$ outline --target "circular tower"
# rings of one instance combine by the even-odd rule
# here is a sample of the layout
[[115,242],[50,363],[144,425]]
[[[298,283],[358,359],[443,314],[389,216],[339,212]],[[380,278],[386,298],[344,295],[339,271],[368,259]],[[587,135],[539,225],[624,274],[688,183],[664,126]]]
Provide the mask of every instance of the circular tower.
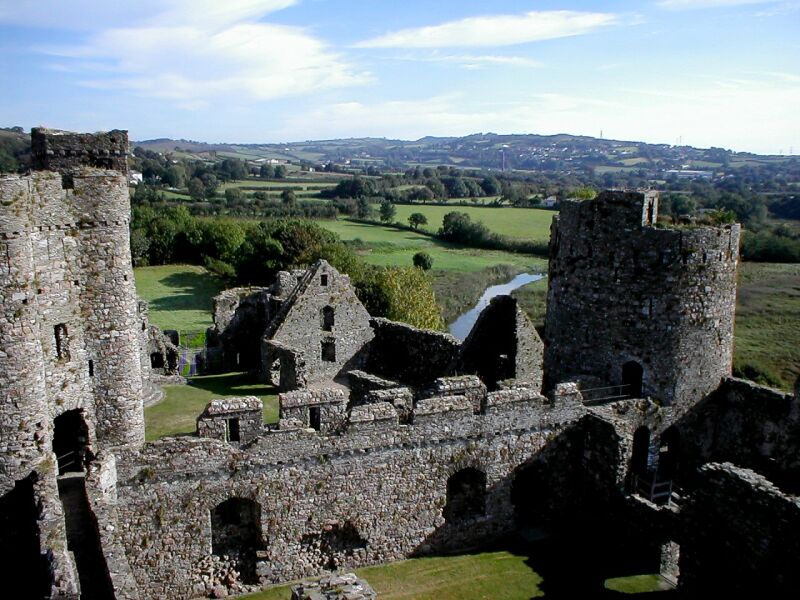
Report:
[[584,387],[621,386],[607,394],[653,398],[682,412],[719,386],[721,378],[731,373],[737,268],[740,225],[668,227],[656,226],[658,199],[656,192],[641,193],[608,191],[589,201],[568,200],[562,203],[560,214],[554,218],[551,234],[548,299],[545,332],[545,377],[548,388],[567,380],[583,380]]

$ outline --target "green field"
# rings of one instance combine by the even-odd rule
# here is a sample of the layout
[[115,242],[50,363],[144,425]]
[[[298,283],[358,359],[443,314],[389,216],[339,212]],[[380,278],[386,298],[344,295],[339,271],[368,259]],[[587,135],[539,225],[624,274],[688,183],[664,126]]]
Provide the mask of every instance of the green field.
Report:
[[172,385],[164,386],[165,398],[157,404],[145,409],[145,433],[147,442],[164,436],[195,433],[196,428],[196,419],[212,399],[235,396],[258,396],[264,403],[264,421],[269,423],[277,422],[278,412],[277,389],[272,386],[259,382],[246,374],[234,373],[229,374],[201,376],[191,378],[188,385]]
[[429,253],[433,259],[433,269],[465,272],[476,271],[501,264],[506,264],[539,273],[546,268],[546,260],[528,255],[468,248],[446,243],[426,235],[384,226],[366,224],[343,220],[319,220],[319,225],[338,234],[344,240],[361,240],[365,246],[358,251],[367,263],[386,266],[391,265],[411,266],[414,253],[421,251]]
[[[506,600],[526,600],[544,595],[537,587],[543,579],[525,564],[526,556],[501,551],[456,556],[420,558],[356,570],[375,590],[381,600],[493,600],[499,598]],[[281,585],[244,597],[250,600],[290,600],[290,585]]]
[[424,214],[428,220],[428,224],[423,228],[433,232],[437,231],[441,226],[443,218],[446,213],[455,211],[467,213],[473,221],[481,221],[492,232],[511,237],[529,240],[549,240],[550,228],[555,211],[505,207],[450,206],[443,205],[413,204],[415,205],[396,205],[396,220],[407,225],[409,215],[416,212]]
[[212,276],[202,267],[191,265],[163,265],[165,266],[141,267],[134,269],[137,293],[149,303],[149,319],[151,323],[163,329],[175,329],[181,332],[183,340],[187,334],[192,335],[202,332],[213,324],[211,316],[212,300],[225,286],[218,278]]
[[735,364],[740,368],[746,363],[765,371],[778,379],[777,383],[786,389],[791,389],[800,374],[800,264],[746,263],[740,263],[739,283],[735,329]]

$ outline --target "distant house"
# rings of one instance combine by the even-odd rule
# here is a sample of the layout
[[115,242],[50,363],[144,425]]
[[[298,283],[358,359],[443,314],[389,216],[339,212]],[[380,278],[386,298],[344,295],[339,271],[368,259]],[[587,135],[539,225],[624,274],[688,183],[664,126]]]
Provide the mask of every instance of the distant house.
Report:
[[680,179],[711,179],[713,176],[713,172],[700,170],[674,169],[664,171],[665,178],[668,178],[674,176]]
[[555,208],[558,203],[558,197],[552,195],[542,200],[541,205],[544,208]]
[[140,171],[131,170],[129,173],[129,185],[135,186],[143,182],[143,175]]

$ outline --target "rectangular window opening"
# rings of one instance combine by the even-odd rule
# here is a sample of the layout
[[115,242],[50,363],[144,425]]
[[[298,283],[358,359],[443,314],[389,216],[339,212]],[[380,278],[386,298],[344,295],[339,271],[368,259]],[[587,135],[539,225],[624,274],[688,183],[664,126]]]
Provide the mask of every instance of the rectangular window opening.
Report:
[[88,369],[89,375],[90,377],[94,377],[94,361],[90,359],[88,362]]
[[238,418],[230,418],[226,420],[226,433],[227,441],[232,442],[240,442],[240,424]]
[[319,406],[310,406],[309,409],[309,426],[315,430],[319,431],[321,427],[321,410]]
[[321,342],[321,357],[322,361],[327,362],[335,362],[336,358],[335,341],[331,339],[326,339]]
[[326,274],[322,274],[320,280],[321,287],[322,286],[327,286],[328,284],[328,275]]

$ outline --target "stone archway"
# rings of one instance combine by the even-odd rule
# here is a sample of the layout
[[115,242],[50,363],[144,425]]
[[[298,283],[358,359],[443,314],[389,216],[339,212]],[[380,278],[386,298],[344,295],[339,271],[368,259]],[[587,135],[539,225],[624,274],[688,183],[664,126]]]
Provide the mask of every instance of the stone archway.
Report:
[[484,472],[472,467],[468,467],[458,471],[449,477],[447,481],[447,498],[443,513],[445,520],[449,523],[466,521],[485,515],[486,509],[486,502],[487,478]]
[[224,501],[214,507],[211,512],[212,554],[235,565],[241,576],[241,581],[246,584],[257,583],[258,579],[256,572],[257,553],[263,546],[261,523],[261,507],[257,502],[245,498],[235,497]]

